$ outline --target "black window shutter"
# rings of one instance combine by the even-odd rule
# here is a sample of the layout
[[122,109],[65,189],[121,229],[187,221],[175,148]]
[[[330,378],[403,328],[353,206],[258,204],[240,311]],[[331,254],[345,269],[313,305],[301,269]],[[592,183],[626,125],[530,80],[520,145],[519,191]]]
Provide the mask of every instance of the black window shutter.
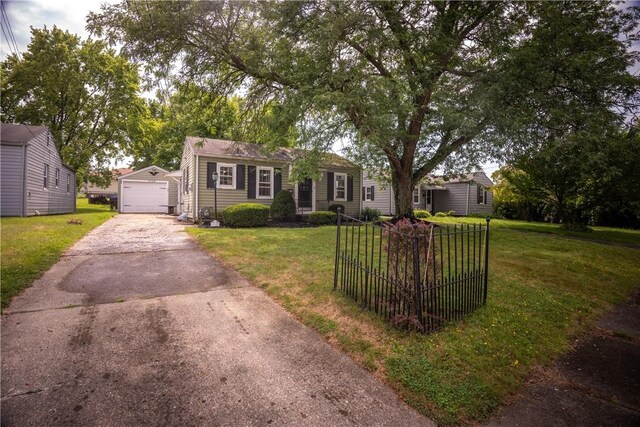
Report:
[[353,201],[353,177],[352,175],[348,175],[347,178],[347,201]]
[[366,188],[363,185],[362,190],[362,200],[365,201]]
[[281,168],[274,168],[274,196],[280,192],[282,188],[282,172]]
[[371,187],[371,201],[374,201],[375,199],[374,190],[375,186],[373,184]]
[[245,187],[245,165],[239,164],[237,165],[236,166],[236,189],[243,190]]
[[482,202],[482,188],[479,186],[477,186],[477,204],[481,204]]
[[327,172],[327,200],[331,201],[334,200],[334,173],[332,172]]
[[212,178],[213,173],[217,172],[217,166],[216,162],[207,162],[207,178],[206,182],[207,182],[206,188],[211,188],[211,189],[215,187],[215,184]]
[[255,199],[256,197],[256,166],[248,166],[248,185],[247,190],[248,188],[247,195],[248,199]]

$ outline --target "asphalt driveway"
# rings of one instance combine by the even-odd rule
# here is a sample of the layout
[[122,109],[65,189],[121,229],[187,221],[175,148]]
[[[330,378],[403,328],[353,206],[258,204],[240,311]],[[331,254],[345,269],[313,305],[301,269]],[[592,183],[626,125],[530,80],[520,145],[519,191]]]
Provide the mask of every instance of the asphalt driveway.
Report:
[[434,425],[400,401],[390,388],[375,379],[342,353],[328,345],[317,333],[302,325],[271,300],[233,271],[227,270],[196,245],[172,217],[148,215],[120,215],[103,224],[77,243],[57,264],[13,302],[2,317],[2,425],[403,425]]

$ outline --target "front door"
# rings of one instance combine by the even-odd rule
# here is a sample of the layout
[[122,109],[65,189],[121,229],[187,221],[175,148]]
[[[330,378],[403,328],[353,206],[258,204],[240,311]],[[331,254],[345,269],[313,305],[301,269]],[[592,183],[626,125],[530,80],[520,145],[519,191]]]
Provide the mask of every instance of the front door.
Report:
[[312,209],[312,198],[313,184],[312,179],[306,179],[303,181],[298,183],[298,208]]

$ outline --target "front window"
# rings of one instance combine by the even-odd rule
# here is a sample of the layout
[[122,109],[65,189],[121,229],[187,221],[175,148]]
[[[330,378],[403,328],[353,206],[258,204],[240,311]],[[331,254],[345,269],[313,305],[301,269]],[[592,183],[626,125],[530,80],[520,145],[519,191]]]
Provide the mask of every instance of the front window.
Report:
[[477,203],[480,204],[487,204],[487,192],[485,188],[481,186],[477,186]]
[[370,186],[365,188],[365,200],[368,201],[372,201],[373,199],[373,186]]
[[347,175],[343,173],[335,173],[335,187],[334,189],[335,195],[334,201],[346,201],[346,189]]
[[218,176],[219,174],[218,187],[221,188],[228,188],[232,189],[235,188],[235,165],[229,164],[218,164]]
[[258,167],[257,170],[258,174],[258,178],[257,185],[258,185],[257,192],[257,198],[272,198],[273,186],[273,168],[266,168]]
[[46,190],[48,187],[48,178],[49,166],[48,164],[44,164],[43,179],[43,186]]
[[420,197],[419,188],[414,188],[413,193],[413,203],[415,204],[419,204],[420,202]]
[[56,169],[55,174],[55,187],[57,188],[59,187],[60,175],[60,170],[58,169]]

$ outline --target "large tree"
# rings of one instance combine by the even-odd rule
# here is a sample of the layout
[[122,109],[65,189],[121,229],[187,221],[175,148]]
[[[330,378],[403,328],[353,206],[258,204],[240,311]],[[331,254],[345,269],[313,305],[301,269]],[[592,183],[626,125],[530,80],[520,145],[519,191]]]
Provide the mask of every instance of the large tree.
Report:
[[295,126],[281,122],[278,118],[276,105],[263,105],[257,109],[251,108],[244,99],[238,96],[228,97],[218,93],[205,82],[177,83],[169,93],[158,93],[158,100],[150,101],[145,108],[142,118],[137,118],[129,125],[134,133],[131,143],[128,147],[128,154],[133,157],[133,167],[143,167],[153,164],[174,170],[179,167],[185,137],[189,135],[249,142],[267,145],[292,146],[295,136]]
[[64,162],[77,170],[78,181],[88,178],[99,183],[111,177],[108,171],[112,159],[120,156],[129,140],[128,124],[141,110],[142,103],[138,96],[138,72],[136,67],[107,47],[103,41],[82,40],[77,36],[55,27],[51,29],[32,29],[32,40],[21,59],[14,55],[10,56],[2,63],[1,92],[1,111],[3,120],[29,124],[49,126]]
[[406,1],[201,2],[170,1],[164,2],[124,1],[120,4],[103,6],[103,12],[89,16],[89,28],[113,42],[123,43],[125,52],[166,73],[167,64],[180,64],[183,79],[209,78],[220,92],[242,90],[254,101],[274,101],[284,106],[282,115],[298,123],[301,139],[326,147],[339,137],[351,140],[349,153],[367,168],[388,169],[399,215],[411,215],[413,187],[439,166],[448,172],[468,168],[491,156],[497,156],[546,139],[557,118],[576,112],[576,106],[626,109],[639,84],[625,69],[635,60],[625,49],[632,39],[619,37],[633,32],[637,21],[632,14],[618,11],[608,2],[519,3],[515,2]]

